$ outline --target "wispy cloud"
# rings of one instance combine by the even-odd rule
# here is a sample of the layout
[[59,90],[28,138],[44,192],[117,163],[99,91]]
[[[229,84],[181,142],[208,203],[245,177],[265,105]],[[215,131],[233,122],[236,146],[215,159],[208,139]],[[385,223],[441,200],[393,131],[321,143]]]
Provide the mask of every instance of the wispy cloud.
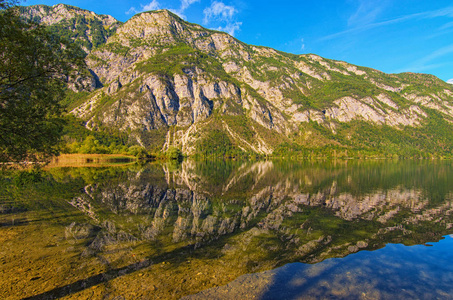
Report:
[[149,3],[144,5],[140,5],[141,7],[140,9],[134,8],[136,7],[131,7],[128,11],[124,12],[128,15],[131,14],[134,14],[146,11],[155,10],[159,9],[160,7],[160,5],[158,1],[157,0],[153,0],[153,1]]
[[181,4],[180,9],[181,11],[185,11],[188,7],[195,3],[201,1],[199,0],[181,0]]
[[453,27],[453,22],[449,22],[445,24],[438,29],[443,30],[449,29]]
[[179,8],[177,9],[171,9],[169,10],[180,16],[181,18],[186,19],[185,12],[191,5],[195,3],[200,2],[200,0],[181,0],[181,3]]
[[444,66],[446,64],[442,63],[435,63],[435,64],[415,65],[415,64],[402,68],[395,70],[389,72],[392,73],[400,73],[405,72],[424,73],[428,73],[433,70]]
[[234,36],[236,32],[236,31],[240,30],[240,26],[242,25],[242,22],[233,22],[235,23],[230,23],[222,27],[222,26],[215,28],[215,30],[222,31],[226,32],[232,36]]
[[204,18],[203,23],[208,26],[210,23],[215,22],[224,24],[214,29],[228,32],[231,35],[233,35],[239,30],[242,23],[234,20],[235,15],[239,12],[237,10],[234,6],[226,5],[222,2],[217,1],[213,1],[209,7],[207,7],[203,10]]
[[421,72],[427,70],[431,70],[445,65],[445,63],[432,63],[437,59],[443,57],[447,55],[453,54],[453,44],[443,47],[439,49],[434,51],[402,69],[397,70],[393,73],[408,72],[406,71],[415,72]]
[[453,6],[449,7],[446,7],[442,9],[437,10],[428,12],[426,13],[428,18],[443,17],[448,17],[453,18]]
[[452,84],[453,84],[453,79],[449,79],[447,82],[447,83]]
[[355,27],[342,31],[329,35],[322,37],[319,41],[329,40],[343,36],[349,34],[357,33],[366,31],[375,28],[404,22],[412,20],[416,20],[429,19],[440,17],[449,17],[453,18],[453,6],[437,10],[424,12],[420,13],[411,14],[388,20],[379,22],[375,22]]
[[435,51],[424,57],[417,62],[419,64],[424,64],[431,61],[449,54],[453,53],[453,43],[452,45],[446,46],[439,49]]
[[301,50],[305,50],[306,46],[305,43],[304,38],[301,38]]
[[386,8],[388,4],[388,0],[375,1],[363,0],[357,0],[358,4],[357,10],[349,17],[348,22],[348,26],[362,26],[374,22],[381,13]]

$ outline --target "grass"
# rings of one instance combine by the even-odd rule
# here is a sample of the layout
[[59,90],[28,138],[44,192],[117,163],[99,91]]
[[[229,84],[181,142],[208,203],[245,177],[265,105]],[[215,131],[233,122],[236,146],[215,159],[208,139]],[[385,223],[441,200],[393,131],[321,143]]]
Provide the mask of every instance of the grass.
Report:
[[131,155],[113,154],[63,154],[53,158],[51,162],[47,166],[48,168],[59,167],[99,167],[112,166],[127,165],[132,164],[136,162],[136,157]]

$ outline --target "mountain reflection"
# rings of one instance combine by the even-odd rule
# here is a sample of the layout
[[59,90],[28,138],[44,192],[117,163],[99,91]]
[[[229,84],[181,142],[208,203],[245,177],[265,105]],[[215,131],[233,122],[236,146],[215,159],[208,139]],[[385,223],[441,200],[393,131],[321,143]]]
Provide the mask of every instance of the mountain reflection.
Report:
[[[452,184],[453,170],[451,162],[435,161],[367,161],[313,162],[277,161],[243,162],[237,161],[197,162],[187,160],[180,164],[153,164],[142,166],[107,168],[55,168],[48,170],[46,181],[15,192],[25,199],[39,199],[42,204],[20,209],[3,206],[5,214],[0,223],[13,225],[3,232],[10,256],[4,258],[5,269],[30,269],[30,264],[45,264],[29,284],[17,287],[18,298],[43,299],[72,295],[78,297],[110,298],[114,297],[175,299],[213,287],[224,285],[244,274],[274,269],[292,262],[318,263],[330,258],[340,258],[359,251],[380,249],[390,242],[412,245],[439,241],[443,236],[453,232]],[[6,271],[2,275],[7,288],[16,289],[14,276]],[[20,242],[33,249],[28,256],[22,255]],[[21,234],[26,240],[7,240],[14,234]],[[10,267],[6,262],[23,256],[21,261]],[[19,228],[17,214],[21,214],[22,220]],[[14,210],[20,213],[8,215]]]
[[275,261],[275,266],[289,261],[318,262],[330,257],[340,257],[359,250],[380,248],[390,241],[411,244],[437,240],[452,227],[452,195],[448,183],[451,173],[449,166],[441,163],[408,162],[400,163],[358,163],[344,162],[335,164],[321,163],[313,164],[264,161],[252,163],[228,162],[204,162],[184,161],[181,166],[151,165],[135,170],[124,170],[119,174],[85,186],[83,194],[72,199],[70,203],[85,213],[107,232],[122,232],[132,239],[156,241],[164,243],[184,242],[197,248],[223,237],[229,237],[223,248],[223,253],[240,253],[245,241],[255,245],[246,251],[267,252]]

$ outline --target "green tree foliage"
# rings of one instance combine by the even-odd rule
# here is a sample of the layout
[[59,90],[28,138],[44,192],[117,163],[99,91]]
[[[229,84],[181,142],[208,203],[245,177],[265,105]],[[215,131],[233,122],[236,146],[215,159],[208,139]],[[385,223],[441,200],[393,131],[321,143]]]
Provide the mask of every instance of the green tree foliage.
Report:
[[196,148],[196,153],[203,157],[232,157],[241,156],[245,154],[235,145],[231,141],[227,133],[221,129],[217,128],[213,128],[205,133],[203,137],[197,141]]
[[183,156],[183,155],[180,149],[175,147],[169,147],[169,148],[166,153],[167,158],[171,160],[182,160]]
[[147,160],[152,158],[152,156],[147,152],[145,148],[137,145],[134,145],[128,148],[128,154],[132,155],[136,157],[140,160]]
[[5,9],[10,7],[11,6],[16,4],[17,2],[18,1],[13,1],[9,0],[11,1],[0,0],[0,9]]
[[64,97],[65,85],[70,76],[83,65],[83,52],[77,47],[61,40],[40,26],[33,23],[26,23],[19,18],[11,7],[12,1],[0,0],[0,134],[0,162],[20,162],[25,160],[32,161],[42,160],[57,153],[57,146],[59,142],[63,126],[61,115],[64,109],[60,104],[60,100]]

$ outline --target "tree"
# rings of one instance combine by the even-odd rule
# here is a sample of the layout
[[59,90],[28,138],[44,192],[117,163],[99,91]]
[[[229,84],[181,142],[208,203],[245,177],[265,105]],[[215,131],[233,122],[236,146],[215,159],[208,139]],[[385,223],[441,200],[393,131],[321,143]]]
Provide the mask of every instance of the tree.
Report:
[[183,155],[180,149],[175,147],[169,147],[166,153],[167,158],[171,160],[178,160],[178,161],[182,160],[183,156]]
[[12,1],[0,0],[0,162],[42,161],[57,153],[57,149],[64,123],[62,117],[64,110],[59,101],[64,97],[67,82],[83,65],[83,52],[73,44],[64,41],[53,35],[40,25],[23,21],[15,9]]
[[16,4],[18,2],[15,0],[0,0],[0,9],[5,9],[10,7]]

